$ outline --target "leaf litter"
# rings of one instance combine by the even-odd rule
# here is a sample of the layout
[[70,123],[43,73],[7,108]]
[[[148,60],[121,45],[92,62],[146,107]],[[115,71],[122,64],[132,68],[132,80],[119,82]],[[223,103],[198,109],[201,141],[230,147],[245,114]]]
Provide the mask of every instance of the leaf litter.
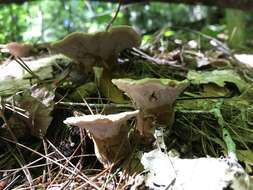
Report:
[[[85,38],[85,44],[90,38],[97,43],[90,43],[91,49],[95,48],[92,55],[82,56],[77,51],[77,58],[73,57],[73,52],[68,52],[69,45],[64,44],[56,52],[65,54],[65,56],[52,53],[62,41],[47,46],[51,53],[46,52],[43,56],[21,58],[34,75],[27,71],[14,61],[6,59],[0,70],[1,74],[1,111],[2,125],[0,129],[1,145],[0,158],[0,168],[1,184],[9,188],[86,189],[117,189],[140,188],[144,185],[154,189],[164,188],[177,189],[190,186],[203,188],[200,182],[211,178],[203,175],[203,171],[194,168],[195,173],[200,172],[194,179],[196,183],[191,185],[183,180],[188,179],[183,172],[189,171],[188,167],[196,164],[203,165],[202,169],[210,171],[207,167],[211,165],[215,176],[223,176],[217,180],[224,179],[224,172],[228,174],[229,178],[216,186],[216,190],[228,187],[236,189],[249,188],[250,183],[247,173],[252,173],[252,152],[253,148],[252,135],[252,101],[251,69],[242,64],[228,50],[220,47],[227,47],[215,39],[202,35],[200,41],[188,40],[189,43],[181,43],[183,39],[174,39],[176,33],[167,34],[164,29],[160,34],[159,42],[154,34],[144,46],[139,47],[139,38],[130,27],[124,27],[116,29],[121,32],[127,29],[125,39],[129,38],[129,30],[137,41],[123,47],[116,46],[119,50],[112,48],[113,55],[102,49],[111,41],[117,45],[118,41],[110,32],[95,33],[94,38],[91,34],[74,34],[65,38],[75,40],[75,35]],[[127,128],[123,135],[109,137],[105,140],[97,139],[92,128],[83,122],[84,129],[67,125],[75,123],[64,120],[70,116],[73,120],[92,118],[104,119],[110,123],[109,116],[124,113],[134,113],[134,117],[122,123]],[[134,88],[127,91],[116,82],[126,80],[137,81],[173,81],[171,88],[175,87],[179,81],[185,80],[187,84],[177,93],[171,92],[164,87],[157,91],[152,87],[137,82],[144,94],[139,94],[140,98],[148,97],[141,106],[132,94],[138,93]],[[166,149],[160,149],[154,137],[144,144],[142,133],[138,134],[145,123],[155,128],[151,131],[162,128],[164,132],[162,136]],[[157,162],[172,165],[171,171],[177,170],[182,172],[173,177],[161,168],[157,170]],[[118,146],[123,139],[127,140],[127,147],[119,159],[115,159],[123,146]],[[145,169],[149,171],[149,178],[139,183],[137,179]],[[169,114],[160,104],[160,99],[164,100],[173,114]],[[98,127],[99,133],[106,128],[106,124],[102,122]],[[158,107],[153,103],[155,108],[150,111],[149,104],[157,101]],[[103,152],[94,151],[94,146]],[[240,168],[233,175],[234,168]],[[237,160],[243,164],[243,168],[238,164]],[[197,43],[209,44],[206,47]],[[112,145],[105,147],[108,141]],[[80,51],[76,47],[71,50]],[[126,91],[126,96],[120,89]],[[98,124],[88,124],[94,127]],[[13,53],[18,58],[19,54]],[[140,152],[145,152],[144,157]],[[200,37],[196,33],[196,39]],[[114,87],[113,83],[120,88]],[[99,47],[97,52],[95,46]],[[155,133],[149,132],[151,136]],[[139,113],[135,112],[139,108]]]

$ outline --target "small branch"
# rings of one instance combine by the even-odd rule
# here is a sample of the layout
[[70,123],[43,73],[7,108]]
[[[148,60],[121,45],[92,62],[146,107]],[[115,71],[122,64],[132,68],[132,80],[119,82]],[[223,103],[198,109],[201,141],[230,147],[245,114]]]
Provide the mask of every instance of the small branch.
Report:
[[34,73],[28,66],[20,57],[15,57],[14,55],[14,60],[25,70],[35,78],[39,80],[40,82],[40,80],[39,76]]
[[[114,103],[106,104],[92,104],[88,103],[89,107],[94,108],[105,108],[103,107],[110,108],[127,108],[132,109],[135,107],[129,104],[112,104]],[[87,103],[83,103],[67,102],[59,102],[56,104],[67,106],[87,106]]]
[[114,16],[109,22],[106,28],[106,31],[108,31],[112,25],[113,23],[116,19],[120,10],[122,2],[122,0],[119,0],[118,6]]

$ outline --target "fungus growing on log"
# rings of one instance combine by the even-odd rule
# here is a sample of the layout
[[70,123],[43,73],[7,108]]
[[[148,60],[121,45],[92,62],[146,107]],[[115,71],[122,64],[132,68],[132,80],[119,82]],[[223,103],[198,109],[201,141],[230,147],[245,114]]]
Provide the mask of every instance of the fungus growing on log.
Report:
[[91,135],[95,146],[95,153],[100,162],[106,167],[107,167],[113,164],[116,164],[124,159],[128,158],[131,152],[130,141],[129,143],[128,135],[129,129],[125,122],[131,118],[137,116],[139,110],[135,111],[123,112],[122,113],[106,115],[87,115],[76,117],[71,117],[67,118],[63,123],[76,126],[86,129]]
[[61,53],[74,60],[78,63],[82,65],[85,69],[90,70],[92,66],[98,64],[103,65],[110,66],[116,63],[118,54],[125,49],[139,46],[141,42],[141,37],[132,27],[128,26],[118,26],[112,28],[108,31],[104,32],[98,32],[93,34],[89,34],[78,32],[73,33],[69,35],[62,40],[51,45],[50,50],[55,53]]
[[136,107],[140,111],[137,118],[137,129],[142,137],[148,138],[153,137],[153,131],[156,125],[165,127],[171,125],[174,121],[174,104],[177,97],[188,85],[188,81],[186,80],[180,81],[165,79],[146,78],[146,79],[137,80],[129,79],[113,79],[112,81],[118,88],[126,93],[133,101]]

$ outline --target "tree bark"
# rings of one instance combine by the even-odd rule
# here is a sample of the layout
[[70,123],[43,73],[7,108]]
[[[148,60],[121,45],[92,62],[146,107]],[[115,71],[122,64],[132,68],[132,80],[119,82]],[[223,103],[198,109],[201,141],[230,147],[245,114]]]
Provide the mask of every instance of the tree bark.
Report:
[[[128,4],[146,2],[146,3],[150,2],[154,2],[173,3],[182,3],[186,4],[195,5],[200,4],[210,6],[216,6],[224,8],[228,8],[239,9],[248,11],[253,10],[253,0],[121,0],[123,4]],[[96,2],[94,1],[100,2],[98,1],[108,2],[117,3],[120,1],[118,0],[90,0],[92,2]]]

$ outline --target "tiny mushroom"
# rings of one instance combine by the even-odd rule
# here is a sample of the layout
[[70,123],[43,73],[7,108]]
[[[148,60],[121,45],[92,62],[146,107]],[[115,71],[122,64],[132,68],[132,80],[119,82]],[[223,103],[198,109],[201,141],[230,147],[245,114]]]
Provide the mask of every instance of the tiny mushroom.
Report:
[[153,136],[153,131],[156,126],[160,126],[165,127],[173,124],[174,120],[174,107],[175,101],[178,95],[188,86],[188,80],[179,81],[168,79],[164,79],[146,78],[141,80],[125,79],[113,79],[112,81],[118,88],[126,93],[133,101],[136,107],[140,111],[137,118],[137,129],[142,137],[152,140]]
[[73,33],[69,35],[62,40],[51,45],[49,49],[55,53],[61,53],[74,60],[79,64],[83,66],[86,70],[90,71],[92,66],[98,64],[102,66],[107,66],[108,68],[117,62],[117,57],[120,52],[125,49],[139,46],[141,42],[141,37],[132,27],[128,26],[118,26],[112,28],[108,31],[104,32],[98,32],[93,34],[89,34],[78,32]]
[[126,158],[130,155],[131,151],[130,143],[128,137],[129,128],[126,124],[127,120],[131,118],[136,116],[140,112],[138,110],[134,111],[123,112],[117,114],[103,115],[98,114],[96,115],[87,115],[76,117],[71,117],[67,118],[63,123],[76,126],[83,128],[88,131],[91,135],[95,146],[95,153],[100,162],[106,167],[116,164]]

